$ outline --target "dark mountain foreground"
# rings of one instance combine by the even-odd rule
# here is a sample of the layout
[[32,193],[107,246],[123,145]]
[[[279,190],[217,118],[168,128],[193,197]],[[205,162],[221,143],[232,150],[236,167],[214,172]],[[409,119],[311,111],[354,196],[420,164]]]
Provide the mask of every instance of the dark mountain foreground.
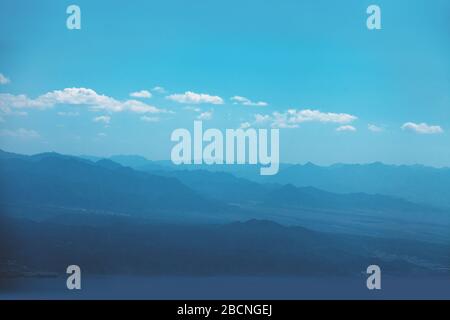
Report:
[[247,222],[222,225],[174,225],[148,224],[136,219],[105,216],[99,216],[89,221],[83,221],[76,217],[63,217],[40,222],[2,217],[2,230],[0,242],[0,262],[3,277],[46,274],[61,274],[69,264],[81,265],[86,274],[182,275],[319,275],[338,276],[364,273],[369,264],[382,265],[384,274],[397,275],[435,275],[450,274],[450,246],[403,240],[341,235],[316,232],[299,227],[285,227],[269,221],[252,220]]

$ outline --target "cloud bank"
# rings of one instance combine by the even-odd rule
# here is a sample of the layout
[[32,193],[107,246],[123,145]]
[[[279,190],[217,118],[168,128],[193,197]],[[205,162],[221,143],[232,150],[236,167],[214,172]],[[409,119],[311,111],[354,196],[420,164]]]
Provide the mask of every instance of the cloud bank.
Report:
[[278,128],[297,128],[301,123],[308,122],[333,123],[342,124],[347,124],[357,119],[356,116],[344,113],[326,113],[318,110],[304,109],[300,110],[294,109],[290,109],[284,112],[274,112],[270,115],[256,114],[253,124],[260,125],[270,123],[271,127]]
[[130,96],[136,98],[151,98],[152,96],[152,95],[149,91],[145,90],[143,90],[139,91],[130,93]]
[[109,124],[111,119],[111,117],[109,116],[100,116],[93,118],[93,121],[96,122],[102,122],[106,124]]
[[44,109],[53,108],[54,106],[63,104],[70,105],[86,105],[92,110],[104,110],[110,112],[119,112],[128,111],[138,113],[156,113],[167,112],[163,109],[160,109],[156,107],[137,100],[127,100],[123,101],[98,93],[92,89],[84,88],[64,88],[66,89],[52,91],[42,95],[34,99],[28,97],[24,95],[0,94],[0,110],[6,113],[12,109],[20,109],[24,108],[39,109]]
[[10,79],[5,76],[1,73],[0,74],[0,85],[4,85],[10,83]]
[[183,94],[173,94],[166,97],[168,99],[179,103],[186,104],[210,104],[219,105],[224,104],[224,100],[220,97],[207,94],[200,93],[200,94],[194,92],[188,91]]
[[0,131],[0,136],[4,136],[16,138],[25,139],[35,139],[40,138],[40,134],[37,132],[38,131],[21,128],[15,130],[5,129],[4,129]]
[[335,130],[339,132],[344,132],[346,131],[351,132],[355,132],[356,130],[357,129],[353,126],[349,125],[343,125],[345,126],[340,126]]
[[266,102],[261,101],[257,102],[254,102],[249,99],[245,97],[239,96],[235,96],[230,99],[230,100],[234,102],[234,104],[240,104],[246,106],[259,106],[263,107],[264,106],[268,106],[268,103]]
[[383,128],[372,124],[368,124],[368,130],[374,132],[381,132],[385,130]]
[[417,124],[412,122],[408,122],[404,124],[400,127],[404,130],[407,130],[412,131],[419,134],[436,134],[443,133],[444,131],[440,126],[436,125],[428,125],[427,123],[423,123]]

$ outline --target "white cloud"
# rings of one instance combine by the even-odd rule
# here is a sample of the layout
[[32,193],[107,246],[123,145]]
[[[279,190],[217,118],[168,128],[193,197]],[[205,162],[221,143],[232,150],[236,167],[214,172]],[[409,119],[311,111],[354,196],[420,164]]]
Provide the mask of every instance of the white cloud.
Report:
[[240,124],[240,129],[246,129],[251,127],[251,123],[249,122],[244,122]]
[[170,100],[185,104],[203,104],[201,103],[219,105],[224,103],[223,99],[222,98],[218,96],[214,96],[207,94],[200,94],[189,91],[188,91],[183,94],[175,94],[167,96],[166,98]]
[[268,106],[268,103],[266,102],[260,101],[258,102],[254,102],[249,99],[245,97],[239,96],[235,96],[230,99],[235,102],[233,103],[235,104],[239,104],[247,106]]
[[270,115],[268,115],[256,114],[255,117],[255,121],[253,121],[257,124],[260,124],[265,123],[271,120],[272,119]]
[[140,117],[141,120],[147,122],[158,122],[160,119],[157,117],[141,116],[143,117]]
[[199,120],[211,120],[213,116],[213,110],[201,112],[203,111],[201,109],[197,107],[187,106],[188,107],[184,107],[183,109],[197,113],[198,113],[197,117],[195,117]]
[[368,124],[368,130],[372,131],[373,132],[381,132],[385,130],[383,128],[372,124]]
[[444,131],[440,126],[436,125],[429,125],[425,123],[423,123],[417,124],[412,122],[408,122],[404,124],[400,127],[404,130],[408,130],[413,131],[420,134],[436,134],[443,133]]
[[208,111],[200,113],[197,117],[198,120],[211,120],[213,115],[213,112],[211,111]]
[[325,113],[318,110],[312,110],[308,109],[300,110],[291,109],[287,111],[287,114],[290,122],[296,123],[300,123],[310,121],[337,123],[344,124],[349,123],[357,119],[357,117],[349,114],[343,113]]
[[201,112],[201,109],[197,107],[187,106],[182,109],[195,112]]
[[35,139],[40,138],[40,134],[36,131],[34,130],[30,130],[22,128],[21,128],[14,130],[4,129],[0,131],[0,136],[4,136],[16,138],[25,139]]
[[284,113],[274,112],[273,114],[271,126],[275,128],[296,128],[300,125],[294,121],[293,122],[294,119],[289,117],[288,113]]
[[356,131],[356,128],[354,126],[348,125],[344,125],[339,127],[336,129],[336,131],[341,132],[345,131],[354,132]]
[[95,110],[104,110],[110,112],[117,112],[128,111],[140,113],[157,113],[166,112],[165,110],[152,106],[136,100],[130,100],[120,101],[114,98],[100,94],[91,89],[83,88],[66,88],[66,89],[49,92],[34,99],[29,98],[25,95],[0,94],[0,110],[7,110],[11,108],[29,108],[42,109],[51,108],[58,104],[79,105],[86,105]]
[[141,90],[136,92],[130,93],[130,96],[136,98],[151,98],[152,96],[152,95],[149,91],[145,90]]
[[159,86],[155,86],[152,90],[152,91],[157,93],[162,94],[166,93],[166,91],[163,87]]
[[[0,113],[2,113],[4,115],[26,116],[29,114],[25,111],[16,111],[14,110],[10,107],[4,104],[0,101]],[[1,93],[0,95],[1,97]]]
[[79,112],[57,112],[57,115],[64,117],[75,117],[79,116]]
[[107,135],[107,134],[102,132],[97,134],[99,135],[97,136],[102,137],[106,137]]
[[24,95],[23,94],[19,95],[14,95],[6,93],[4,95],[3,92],[0,96],[0,108],[2,112],[7,113],[11,112],[11,108],[19,109],[24,108],[30,108],[43,109],[48,108],[54,106],[47,101],[43,101],[43,99],[31,99]]
[[94,106],[95,108],[106,109],[113,111],[123,111],[123,104],[117,100],[111,97],[104,95],[99,94],[92,89],[82,88],[66,88],[63,90],[56,90],[45,94],[37,98],[36,100],[46,104],[47,106],[52,107],[56,104],[84,105]]
[[95,122],[102,122],[106,124],[109,124],[111,119],[111,117],[110,116],[102,115],[104,116],[100,116],[93,118],[94,123]]
[[136,100],[128,100],[123,103],[124,108],[127,110],[137,113],[158,113],[163,112],[163,111],[155,107]]
[[1,73],[0,74],[0,85],[4,85],[10,83],[10,79],[5,76]]
[[272,127],[277,128],[297,128],[301,123],[306,122],[312,122],[333,123],[344,124],[349,123],[357,119],[357,117],[349,114],[343,113],[325,113],[318,110],[303,109],[303,110],[290,109],[284,112],[274,112],[270,115],[256,114],[254,123],[261,125],[270,122]]

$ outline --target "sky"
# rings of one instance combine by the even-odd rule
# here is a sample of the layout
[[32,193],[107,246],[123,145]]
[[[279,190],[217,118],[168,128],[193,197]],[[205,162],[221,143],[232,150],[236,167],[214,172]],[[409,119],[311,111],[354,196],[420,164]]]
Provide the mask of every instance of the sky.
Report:
[[[314,162],[318,164],[383,162],[394,164],[421,164],[433,166],[450,166],[450,2],[446,0],[370,0],[325,1],[275,0],[260,1],[246,0],[84,1],[40,1],[6,0],[0,2],[0,149],[27,154],[51,151],[76,155],[110,156],[116,154],[138,154],[154,160],[167,160],[174,145],[170,140],[171,132],[179,127],[192,130],[194,119],[202,120],[204,128],[280,128],[280,161],[294,163]],[[381,9],[381,30],[368,30],[366,7],[376,3]],[[81,8],[81,30],[68,30],[66,8],[73,3]]]

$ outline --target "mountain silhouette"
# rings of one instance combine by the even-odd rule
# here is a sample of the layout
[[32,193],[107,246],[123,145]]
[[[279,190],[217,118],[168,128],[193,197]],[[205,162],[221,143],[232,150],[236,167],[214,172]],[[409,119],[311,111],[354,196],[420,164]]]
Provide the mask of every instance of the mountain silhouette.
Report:
[[[346,210],[360,209],[367,210],[374,210],[407,211],[411,213],[417,212],[430,211],[431,208],[406,201],[402,199],[383,195],[376,194],[376,195],[361,193],[339,194],[321,190],[313,187],[296,187],[292,184],[288,184],[277,189],[272,192],[265,197],[264,204],[287,207],[322,208]],[[435,211],[441,211],[436,208]]]
[[65,208],[76,208],[90,210],[98,210],[120,214],[144,216],[153,216],[157,214],[183,213],[190,212],[212,213],[219,212],[227,207],[220,203],[203,197],[192,190],[174,178],[159,176],[133,170],[122,166],[109,160],[101,160],[95,163],[75,157],[48,153],[27,157],[21,156],[15,157],[11,154],[0,156],[0,183],[2,191],[0,195],[2,204],[19,204],[37,208],[45,206]]
[[429,205],[450,208],[450,168],[437,168],[420,165],[389,165],[378,162],[366,164],[336,164],[328,166],[319,166],[309,162],[304,165],[281,163],[279,174],[268,177],[259,175],[259,166],[251,165],[199,165],[193,166],[185,165],[175,166],[169,161],[151,161],[139,156],[130,156],[111,157],[117,162],[125,166],[131,167],[137,170],[153,173],[169,172],[171,176],[176,171],[196,171],[221,172],[230,174],[236,177],[266,185],[275,184],[282,185],[291,184],[298,187],[311,187],[335,193],[361,193],[386,195]]
[[[397,236],[408,239],[417,238],[428,241],[443,243],[449,241],[450,216],[447,209],[416,203],[394,196],[359,192],[341,193],[326,191],[312,186],[298,187],[293,184],[261,183],[237,177],[229,173],[203,170],[172,170],[170,166],[146,172],[127,167],[109,159],[83,158],[52,153],[45,153],[29,156],[0,152],[0,213],[12,216],[24,216],[35,220],[53,217],[66,217],[67,221],[72,221],[72,213],[83,214],[85,222],[92,221],[91,216],[95,214],[130,216],[159,221],[170,221],[178,223],[226,223],[256,219],[264,219],[287,225],[301,225],[318,231],[335,232],[388,237]],[[307,172],[316,171],[317,181],[326,181],[326,172],[322,167],[309,164],[301,168]],[[137,157],[122,157],[120,161],[147,161]],[[374,165],[383,168],[382,164]],[[326,170],[336,170],[330,167]]]
[[[362,165],[356,164],[338,164],[326,167],[310,164],[289,166],[284,168],[275,176],[263,179],[263,181],[284,184],[292,184],[298,187],[312,187],[336,193],[357,193],[382,194],[402,198],[415,202],[450,208],[450,168],[436,168],[417,165],[403,165],[399,166],[383,164],[377,161],[376,163]],[[256,179],[262,180],[258,176]]]
[[[9,234],[0,245],[14,250],[0,251],[0,278],[2,272],[12,276],[19,276],[24,269],[29,272],[61,272],[61,267],[76,262],[82,266],[84,274],[173,275],[283,275],[325,276],[359,275],[371,264],[383,265],[383,274],[390,275],[401,274],[448,275],[448,245],[439,245],[413,241],[332,234],[312,231],[301,227],[287,227],[268,221],[255,220],[221,225],[206,225],[144,224],[129,218],[120,219],[117,224],[110,221],[120,218],[98,217],[110,223],[101,226],[60,224],[52,220],[39,222],[9,218],[2,222],[17,232]],[[2,270],[2,261],[15,261],[7,270]],[[6,236],[0,233],[0,240]]]

